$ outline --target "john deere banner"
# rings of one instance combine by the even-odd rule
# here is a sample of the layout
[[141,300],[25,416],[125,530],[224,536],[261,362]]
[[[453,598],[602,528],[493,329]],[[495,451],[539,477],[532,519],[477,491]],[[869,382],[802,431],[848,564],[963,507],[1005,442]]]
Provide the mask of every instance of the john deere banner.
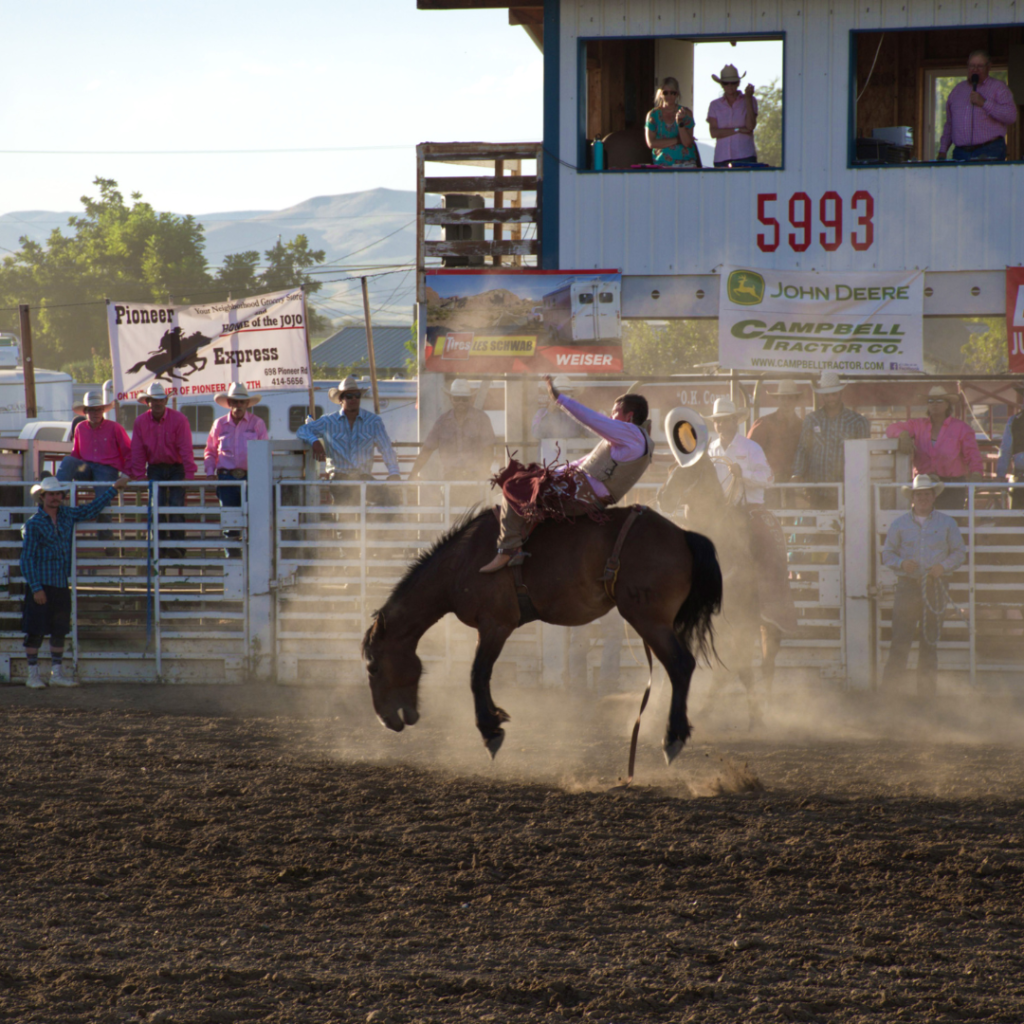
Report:
[[1024,373],[1024,267],[1006,267],[1006,288],[1007,296],[1006,305],[1007,323],[1008,369],[1011,373]]
[[832,370],[842,373],[877,374],[923,370],[923,273],[919,271],[864,273],[753,270],[726,266],[722,269],[719,308],[719,360],[722,367],[747,370],[817,372]]
[[119,401],[136,399],[153,380],[160,380],[170,396],[209,395],[224,391],[232,381],[242,382],[249,390],[295,389],[309,387],[310,377],[303,293],[298,289],[223,302],[178,306],[108,301],[108,325],[115,391]]
[[427,371],[454,373],[582,373],[599,374],[622,373],[620,275],[613,271],[518,271],[452,270],[426,273],[427,321],[425,343],[425,362]]

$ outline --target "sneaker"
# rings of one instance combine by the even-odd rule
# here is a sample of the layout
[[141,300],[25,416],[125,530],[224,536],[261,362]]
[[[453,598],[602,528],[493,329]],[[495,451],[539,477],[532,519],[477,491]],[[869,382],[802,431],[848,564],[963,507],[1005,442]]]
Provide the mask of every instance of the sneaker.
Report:
[[71,675],[67,668],[63,663],[59,666],[51,671],[50,682],[50,686],[70,688],[79,686],[79,684],[72,674]]
[[46,688],[48,684],[42,679],[39,666],[37,664],[28,667],[28,675],[25,684],[27,688],[37,689]]

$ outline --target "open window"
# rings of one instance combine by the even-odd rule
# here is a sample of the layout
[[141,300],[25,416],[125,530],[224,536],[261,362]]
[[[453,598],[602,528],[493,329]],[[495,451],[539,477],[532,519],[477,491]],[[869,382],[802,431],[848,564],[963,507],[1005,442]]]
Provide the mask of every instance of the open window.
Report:
[[1021,103],[1024,99],[1024,27],[1015,26],[851,32],[851,115],[850,166],[873,164],[889,165],[931,163],[939,158],[939,145],[947,119],[947,101],[953,89],[968,78],[968,56],[975,51],[985,51],[990,55],[989,76],[1008,85],[1017,104],[1017,119],[1005,132],[1007,161],[1021,161]]
[[[685,170],[714,168],[717,155],[726,155],[735,144],[726,139],[721,147],[712,136],[708,121],[710,104],[723,98],[724,90],[714,79],[726,65],[733,65],[743,77],[737,91],[741,101],[747,84],[754,85],[757,113],[752,143],[756,158],[748,167],[783,167],[783,116],[784,36],[777,36],[600,38],[581,41],[580,169],[596,170]],[[674,78],[679,84],[679,105],[692,111],[696,159],[675,162],[656,159],[645,138],[645,124],[655,105],[656,90],[666,78]]]

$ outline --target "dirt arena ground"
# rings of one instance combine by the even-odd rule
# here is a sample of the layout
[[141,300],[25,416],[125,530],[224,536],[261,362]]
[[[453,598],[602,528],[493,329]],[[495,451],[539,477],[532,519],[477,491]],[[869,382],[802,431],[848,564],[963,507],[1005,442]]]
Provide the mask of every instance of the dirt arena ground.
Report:
[[3,797],[0,843],[0,1020],[24,1022],[320,1022],[689,1021],[1024,1021],[1024,713],[1010,698],[949,696],[930,709],[851,696],[780,697],[763,730],[751,736],[736,701],[703,711],[693,701],[694,740],[674,766],[664,766],[658,747],[665,707],[657,702],[646,715],[635,788],[610,790],[625,770],[628,736],[639,695],[597,701],[528,689],[495,694],[513,717],[504,748],[491,764],[473,728],[468,694],[423,684],[423,721],[399,736],[378,727],[365,692],[253,687],[89,687],[69,692],[0,687]]

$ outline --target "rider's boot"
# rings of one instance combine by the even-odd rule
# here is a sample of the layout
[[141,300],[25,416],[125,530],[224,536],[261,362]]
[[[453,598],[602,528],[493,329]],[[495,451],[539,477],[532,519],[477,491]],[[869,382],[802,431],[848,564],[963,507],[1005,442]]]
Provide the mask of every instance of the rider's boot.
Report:
[[506,549],[499,548],[494,558],[478,572],[487,574],[497,572],[509,565],[521,565],[525,560],[526,556],[520,548]]

